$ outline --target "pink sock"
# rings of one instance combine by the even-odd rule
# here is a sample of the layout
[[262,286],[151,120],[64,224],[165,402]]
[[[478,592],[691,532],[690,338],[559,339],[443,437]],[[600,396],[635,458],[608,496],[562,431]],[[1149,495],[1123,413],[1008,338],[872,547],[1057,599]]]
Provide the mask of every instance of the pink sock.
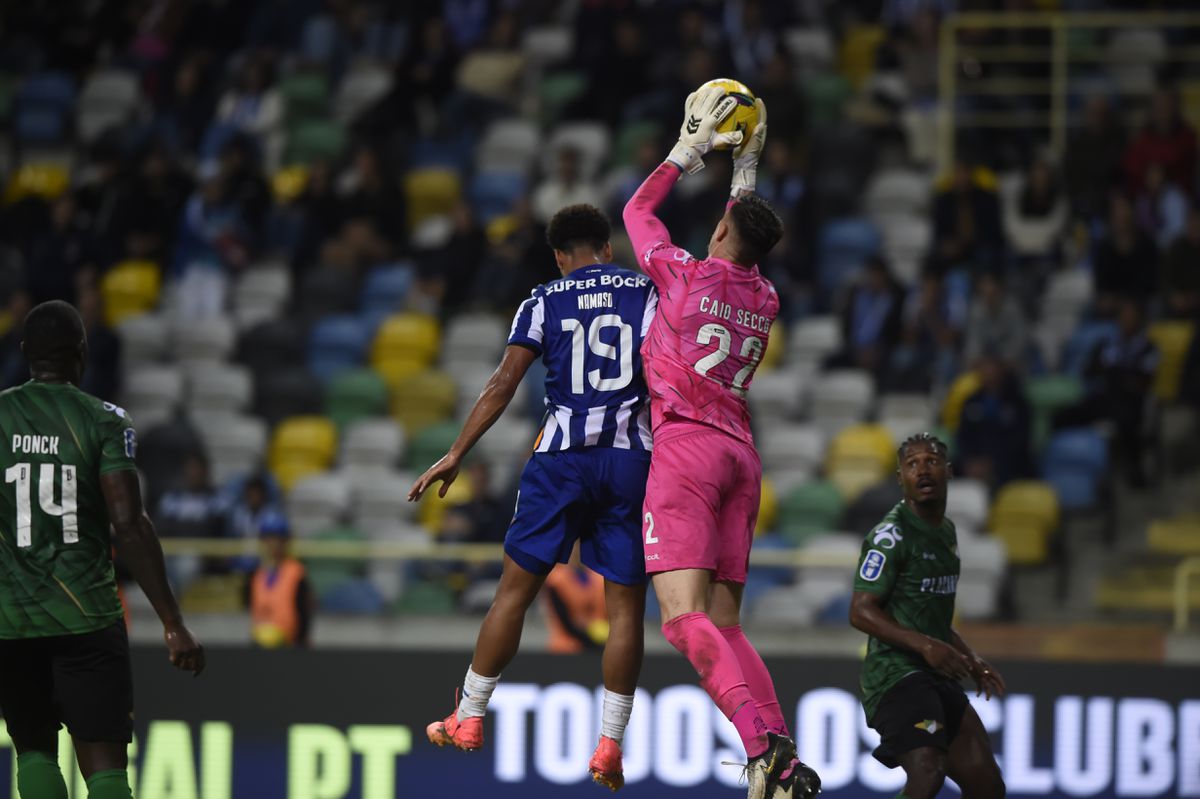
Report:
[[663,624],[662,629],[667,640],[688,659],[699,675],[701,685],[725,716],[733,722],[751,759],[767,750],[767,727],[757,709],[754,697],[746,683],[736,654],[705,613],[693,612],[681,615]]
[[744,634],[741,625],[735,625],[730,627],[718,628],[737,658],[744,678],[760,715],[769,731],[782,735],[788,735],[788,728],[780,707],[773,681],[762,659]]

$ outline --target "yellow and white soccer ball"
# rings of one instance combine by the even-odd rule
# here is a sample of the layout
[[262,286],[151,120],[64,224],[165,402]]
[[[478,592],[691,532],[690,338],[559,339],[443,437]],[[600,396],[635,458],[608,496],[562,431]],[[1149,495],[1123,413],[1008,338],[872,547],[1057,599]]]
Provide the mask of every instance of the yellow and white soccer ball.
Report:
[[[737,104],[734,110],[716,129],[716,133],[727,133],[739,131],[743,134],[743,141],[750,136],[757,124],[759,116],[754,94],[743,82],[727,78],[717,78],[709,81],[699,87],[698,91],[715,86],[719,87],[736,100]],[[728,149],[728,147],[721,145],[715,149]]]

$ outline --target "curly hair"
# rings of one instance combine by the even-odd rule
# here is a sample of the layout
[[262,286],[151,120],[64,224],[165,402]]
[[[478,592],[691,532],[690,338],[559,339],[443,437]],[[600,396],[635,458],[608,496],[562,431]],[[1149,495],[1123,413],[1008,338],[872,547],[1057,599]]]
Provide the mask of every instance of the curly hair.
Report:
[[31,364],[44,365],[59,365],[70,362],[80,357],[86,337],[84,325],[78,311],[69,303],[59,300],[52,300],[36,305],[25,317],[23,328],[23,341],[26,356]]
[[948,448],[947,444],[933,434],[928,432],[924,432],[908,436],[897,450],[897,460],[902,462],[908,448],[915,445],[922,445],[930,447],[939,455],[948,460]]
[[589,247],[597,251],[603,248],[610,240],[612,228],[609,219],[600,209],[588,204],[578,204],[565,207],[553,215],[546,229],[546,242],[554,251],[569,252],[581,246]]
[[759,264],[783,236],[783,221],[767,200],[755,194],[741,196],[730,208],[730,217],[737,236],[737,246],[739,258],[746,265]]

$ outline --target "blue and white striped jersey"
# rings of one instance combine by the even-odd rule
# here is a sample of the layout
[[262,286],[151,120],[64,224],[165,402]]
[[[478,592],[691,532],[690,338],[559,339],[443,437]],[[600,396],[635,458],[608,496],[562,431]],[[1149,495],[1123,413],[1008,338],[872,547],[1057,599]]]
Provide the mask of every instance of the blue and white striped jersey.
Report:
[[538,286],[518,310],[507,343],[529,347],[541,355],[548,372],[545,380],[547,413],[534,451],[547,452],[594,446],[651,450],[650,412],[640,350],[657,307],[657,296],[650,280],[644,275],[608,263],[575,270],[569,276]]

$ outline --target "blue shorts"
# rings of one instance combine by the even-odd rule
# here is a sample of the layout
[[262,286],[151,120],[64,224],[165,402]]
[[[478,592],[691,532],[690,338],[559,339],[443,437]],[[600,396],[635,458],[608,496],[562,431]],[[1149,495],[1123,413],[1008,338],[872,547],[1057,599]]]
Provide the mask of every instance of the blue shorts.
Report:
[[610,581],[630,586],[645,582],[641,516],[650,462],[650,452],[600,447],[533,454],[522,473],[514,517],[505,537],[505,552],[521,567],[534,574],[548,574],[556,563],[567,563],[576,539],[580,541],[582,563]]

